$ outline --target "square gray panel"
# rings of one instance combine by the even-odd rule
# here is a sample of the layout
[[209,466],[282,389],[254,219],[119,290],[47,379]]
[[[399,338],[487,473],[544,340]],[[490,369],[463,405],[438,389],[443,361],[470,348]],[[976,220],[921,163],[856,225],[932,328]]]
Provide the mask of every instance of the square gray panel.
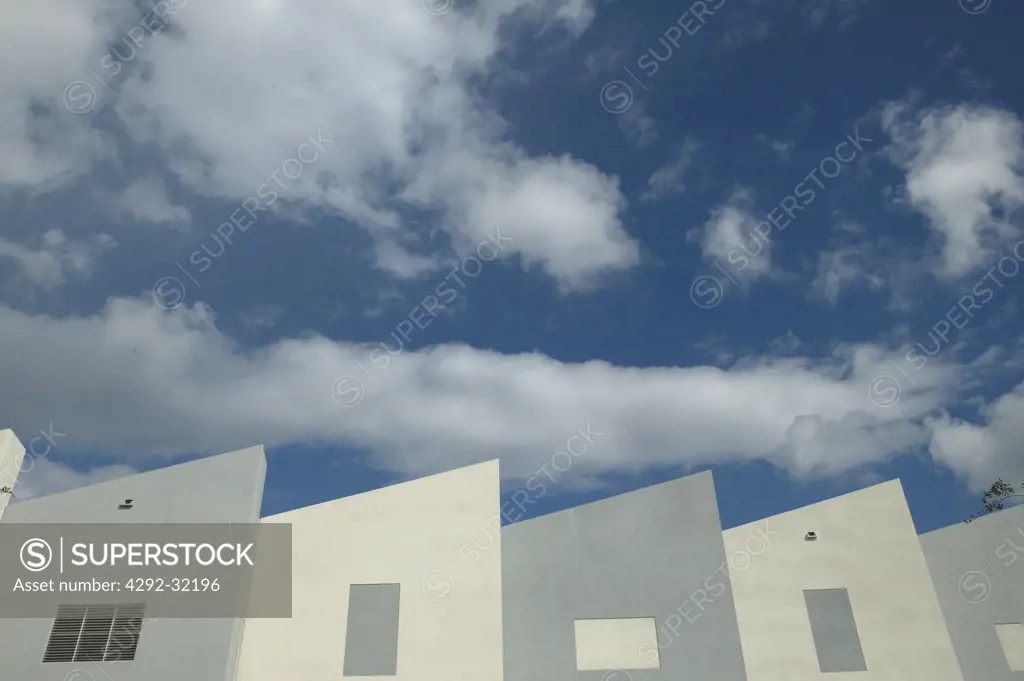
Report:
[[352,584],[350,588],[343,676],[396,676],[397,664],[400,584]]
[[845,588],[837,589],[805,590],[804,595],[821,673],[866,671],[866,666],[848,593]]

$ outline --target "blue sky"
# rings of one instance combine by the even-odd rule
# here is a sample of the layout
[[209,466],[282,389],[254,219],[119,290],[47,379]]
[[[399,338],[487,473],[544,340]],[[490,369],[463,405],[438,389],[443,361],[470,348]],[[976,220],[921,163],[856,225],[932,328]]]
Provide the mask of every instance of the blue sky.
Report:
[[[508,498],[538,479],[513,521],[713,467],[724,527],[731,527],[899,476],[920,532],[951,524],[977,510],[979,496],[996,477],[1024,481],[1024,359],[1019,310],[1024,254],[1024,93],[1020,85],[1019,4],[1003,0],[884,3],[873,0],[718,0],[678,4],[587,0],[383,1],[359,10],[307,2],[251,7],[239,0],[213,6],[180,0],[160,6],[47,0],[7,12],[4,43],[45,54],[22,70],[0,73],[9,96],[0,114],[0,424],[26,441],[51,427],[64,435],[21,476],[22,498],[259,443],[268,447],[265,515],[500,456]],[[587,425],[594,434],[580,456],[557,454]]]

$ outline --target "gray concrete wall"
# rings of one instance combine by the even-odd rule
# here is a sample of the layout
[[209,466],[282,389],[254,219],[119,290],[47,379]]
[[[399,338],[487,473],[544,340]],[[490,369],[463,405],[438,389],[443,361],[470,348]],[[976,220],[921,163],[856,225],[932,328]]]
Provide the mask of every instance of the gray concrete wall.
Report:
[[1024,507],[1016,507],[983,517],[968,524],[962,523],[922,535],[920,539],[965,681],[1022,681],[1024,673],[1011,671],[995,630],[995,624],[1024,622]]
[[[745,681],[744,667],[715,493],[710,471],[504,527],[502,528],[502,572],[505,681],[680,681]],[[575,619],[656,617],[660,668],[614,674],[603,671],[577,671],[574,624]],[[704,593],[699,610],[693,605],[695,592]]]
[[[262,445],[49,496],[10,504],[0,523],[253,523],[259,520],[266,466]],[[53,619],[0,619],[0,678],[22,681],[158,681],[233,681],[243,619],[164,619],[144,621],[134,661],[102,663],[41,663]],[[133,510],[117,510],[118,504],[129,498],[134,500]]]

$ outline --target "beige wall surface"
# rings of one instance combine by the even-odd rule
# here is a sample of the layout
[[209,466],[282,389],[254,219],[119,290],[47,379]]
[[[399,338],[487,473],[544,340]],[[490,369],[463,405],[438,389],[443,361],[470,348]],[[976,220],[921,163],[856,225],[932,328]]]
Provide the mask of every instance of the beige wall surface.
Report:
[[380,679],[376,677],[343,677],[349,590],[351,584],[400,583],[397,674],[396,681],[501,681],[502,672],[501,552],[498,538],[469,565],[464,559],[472,537],[483,537],[499,519],[500,496],[498,462],[492,461],[264,518],[260,522],[293,524],[293,615],[291,619],[248,619],[244,627],[236,681],[338,681],[353,678]]
[[[731,564],[730,572],[748,681],[963,681],[901,484],[895,480],[769,518],[766,523],[774,534],[769,548],[739,569]],[[847,588],[868,671],[821,674],[804,597],[803,590]],[[724,532],[727,555],[744,550],[744,543],[764,520]],[[808,530],[818,533],[817,541],[804,541]]]
[[999,641],[1006,657],[1009,668],[1013,672],[1024,671],[1024,624],[1019,623],[995,624]]
[[[0,430],[0,488],[14,488],[16,484],[26,450],[11,429]],[[11,498],[10,493],[0,493],[0,518]]]

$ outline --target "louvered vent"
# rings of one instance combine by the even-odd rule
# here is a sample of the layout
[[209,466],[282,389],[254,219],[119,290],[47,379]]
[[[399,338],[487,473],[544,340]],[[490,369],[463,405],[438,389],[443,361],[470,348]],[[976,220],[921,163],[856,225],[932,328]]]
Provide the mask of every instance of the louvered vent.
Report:
[[59,606],[44,654],[42,662],[100,662],[129,661],[134,659],[140,635],[145,607],[143,603],[122,605],[86,606]]

